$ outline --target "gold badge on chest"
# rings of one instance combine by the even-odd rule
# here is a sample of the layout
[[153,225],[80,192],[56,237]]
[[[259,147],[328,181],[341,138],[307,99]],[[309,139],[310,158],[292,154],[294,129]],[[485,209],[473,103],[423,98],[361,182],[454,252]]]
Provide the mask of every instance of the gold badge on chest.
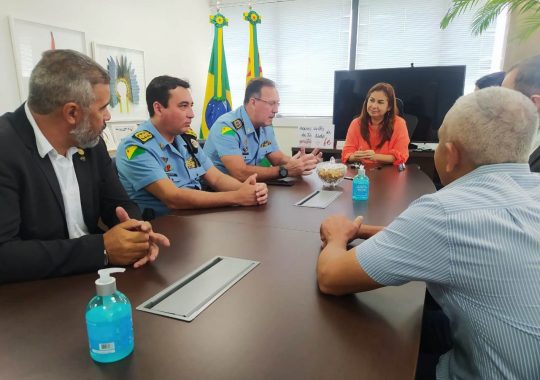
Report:
[[192,157],[191,157],[186,160],[186,167],[188,170],[193,169],[197,167],[198,167],[197,161]]

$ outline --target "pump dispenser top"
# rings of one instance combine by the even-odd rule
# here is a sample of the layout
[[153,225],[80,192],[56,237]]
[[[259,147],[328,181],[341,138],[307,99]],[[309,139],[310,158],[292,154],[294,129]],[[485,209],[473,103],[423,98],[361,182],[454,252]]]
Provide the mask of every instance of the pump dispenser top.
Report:
[[98,296],[106,296],[111,295],[117,290],[116,283],[116,279],[110,276],[111,273],[120,273],[125,272],[125,268],[107,268],[98,270],[99,278],[95,281],[96,287],[96,292]]
[[365,175],[365,169],[364,165],[360,165],[358,169],[358,174],[361,175]]

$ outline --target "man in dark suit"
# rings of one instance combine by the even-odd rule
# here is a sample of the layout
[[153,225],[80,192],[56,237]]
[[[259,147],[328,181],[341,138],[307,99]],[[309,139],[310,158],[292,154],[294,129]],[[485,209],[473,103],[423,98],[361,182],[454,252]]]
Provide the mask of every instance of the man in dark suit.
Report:
[[[129,199],[117,177],[100,134],[110,116],[107,108],[109,101],[109,76],[105,70],[88,57],[70,50],[54,50],[45,52],[33,71],[30,80],[28,101],[12,113],[7,113],[0,117],[0,283],[43,278],[92,271],[110,264],[140,266],[157,258],[159,246],[170,244],[165,236],[153,232],[149,223],[130,218],[140,218],[139,209]],[[110,228],[103,232],[98,225],[99,219]]]
[[[537,108],[540,115],[540,54],[527,59],[510,68],[507,73],[503,81],[502,86],[519,91],[531,99]],[[540,172],[540,131],[537,136],[536,144],[538,145],[529,158],[529,164],[532,172]]]

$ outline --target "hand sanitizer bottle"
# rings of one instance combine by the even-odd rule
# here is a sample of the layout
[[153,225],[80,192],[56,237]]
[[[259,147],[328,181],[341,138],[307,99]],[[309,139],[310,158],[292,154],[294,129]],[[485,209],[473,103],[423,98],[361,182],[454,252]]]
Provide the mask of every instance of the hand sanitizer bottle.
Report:
[[366,176],[364,166],[361,164],[358,170],[358,174],[354,177],[352,185],[352,200],[356,201],[360,201],[367,200],[369,195],[369,178]]
[[133,327],[131,306],[127,297],[116,289],[116,279],[110,276],[111,273],[124,272],[125,268],[107,268],[98,271],[100,278],[95,281],[97,295],[91,299],[86,308],[86,321],[90,352],[90,355],[95,361],[104,363],[115,362],[127,356],[133,351],[134,347]]

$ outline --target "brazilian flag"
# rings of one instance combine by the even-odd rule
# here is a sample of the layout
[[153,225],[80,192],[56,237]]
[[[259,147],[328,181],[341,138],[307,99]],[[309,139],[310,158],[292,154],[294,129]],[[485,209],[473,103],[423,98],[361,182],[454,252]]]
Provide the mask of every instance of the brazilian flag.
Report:
[[223,40],[223,27],[228,25],[228,19],[219,12],[210,17],[210,22],[215,26],[213,46],[211,55],[206,88],[205,97],[203,105],[203,118],[199,137],[203,139],[207,138],[210,129],[219,116],[230,111],[232,108],[231,96],[227,71]]

